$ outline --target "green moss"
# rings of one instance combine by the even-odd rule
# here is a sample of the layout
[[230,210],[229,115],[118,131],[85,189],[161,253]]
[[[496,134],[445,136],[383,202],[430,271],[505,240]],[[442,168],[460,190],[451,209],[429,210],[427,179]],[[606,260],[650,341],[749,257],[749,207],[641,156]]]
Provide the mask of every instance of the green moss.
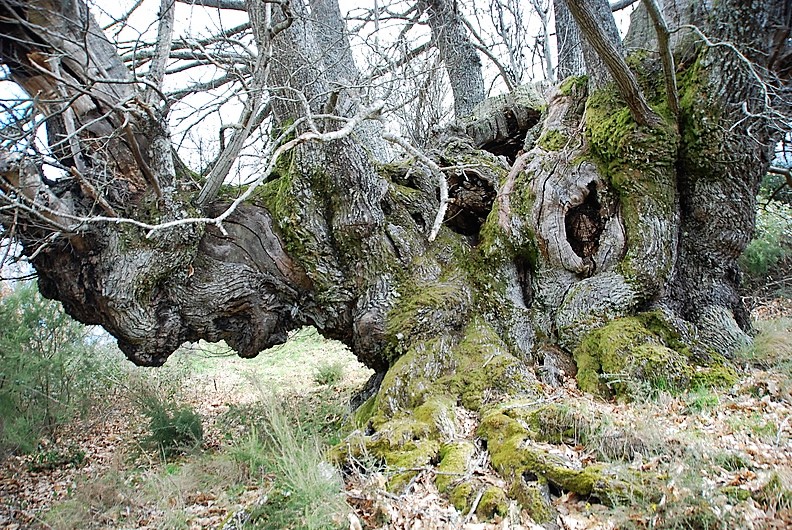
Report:
[[403,450],[384,452],[385,460],[389,467],[394,470],[406,470],[410,472],[417,471],[412,468],[417,468],[427,466],[437,455],[439,451],[439,442],[432,440],[422,440],[417,442],[407,449]]
[[455,401],[450,397],[443,395],[433,395],[421,405],[414,409],[412,416],[415,420],[419,421],[431,426],[433,432],[438,434],[453,433],[455,421],[454,407]]
[[510,354],[507,347],[499,337],[494,328],[482,319],[477,318],[466,327],[463,339],[452,351],[455,368],[452,374],[438,379],[438,384],[448,388],[451,394],[458,396],[462,405],[471,410],[478,410],[485,404],[486,396],[508,395],[527,392],[529,382],[520,375],[520,362]]
[[690,355],[690,345],[683,340],[679,332],[675,330],[670,322],[666,318],[661,311],[648,311],[635,316],[643,326],[650,332],[659,337],[669,347],[686,355]]
[[402,492],[418,473],[420,469],[429,465],[439,454],[440,445],[438,441],[430,439],[421,439],[405,445],[405,449],[393,451],[384,451],[383,456],[388,468],[396,472],[388,481],[388,491]]
[[377,173],[382,177],[391,182],[399,184],[403,184],[406,176],[408,174],[414,163],[410,158],[388,163],[377,162],[376,167]]
[[355,427],[360,428],[365,427],[369,422],[377,410],[377,406],[376,395],[366,400],[354,413],[354,420],[353,422]]
[[[643,385],[647,385],[651,389],[676,391],[703,386],[720,386],[732,384],[736,378],[734,371],[721,356],[714,354],[710,356],[705,366],[695,366],[695,360],[691,355],[691,350],[661,317],[659,313],[645,313],[637,316],[616,319],[586,335],[573,355],[578,366],[577,382],[582,390],[605,396],[619,395],[629,397]],[[609,375],[613,379],[608,385],[602,375]],[[651,332],[644,323],[652,327]]]
[[685,170],[699,178],[710,179],[719,177],[712,173],[712,160],[721,160],[723,140],[726,130],[722,124],[722,109],[711,103],[711,87],[706,66],[702,65],[702,55],[678,77],[678,86],[680,97],[680,105],[681,157],[685,162]]
[[633,120],[627,107],[619,101],[614,91],[603,89],[589,96],[587,101],[585,117],[586,131],[593,152],[606,167],[613,163],[618,163],[625,146],[637,128],[637,124]]
[[443,445],[440,451],[440,456],[441,460],[437,468],[435,483],[440,493],[445,493],[455,483],[460,481],[468,470],[470,464],[475,453],[475,447],[471,442],[465,441],[461,441]]
[[583,496],[593,495],[607,505],[646,495],[637,479],[633,477],[620,478],[603,465],[591,465],[582,469],[573,468],[563,457],[550,453],[543,449],[532,444],[529,440],[528,431],[515,420],[499,412],[495,412],[484,418],[479,429],[479,434],[487,440],[493,466],[504,476],[512,480],[521,480],[525,472],[542,478],[564,490],[571,491]]
[[695,367],[691,379],[691,388],[697,388],[701,387],[708,388],[724,388],[734,385],[738,377],[736,371],[732,366],[728,365],[726,360],[722,358],[710,366],[702,367]]
[[486,520],[490,519],[496,515],[505,516],[508,512],[509,500],[504,492],[501,488],[494,486],[488,486],[484,492],[476,509],[476,513],[480,520]]
[[582,76],[570,76],[563,81],[558,88],[559,93],[565,96],[573,95],[575,91],[586,89],[588,82],[588,77],[584,75]]
[[378,428],[378,417],[390,418],[404,410],[411,410],[425,402],[425,396],[431,394],[438,374],[447,372],[449,368],[448,351],[449,345],[438,339],[427,339],[414,346],[410,346],[404,354],[398,358],[385,375],[378,394],[378,413],[372,420],[373,425]]
[[400,296],[396,304],[389,312],[386,320],[387,324],[385,335],[389,345],[389,350],[392,360],[405,353],[405,340],[408,336],[414,342],[422,338],[429,338],[437,335],[436,322],[442,322],[447,326],[462,325],[469,309],[469,292],[459,274],[451,274],[437,282],[404,282],[400,288]]
[[580,435],[588,426],[588,422],[582,414],[573,410],[568,405],[549,403],[529,411],[525,420],[532,432],[532,438],[541,441],[552,443],[577,443]]
[[385,423],[380,425],[377,434],[371,437],[371,441],[368,445],[378,456],[385,456],[388,452],[402,450],[412,451],[414,445],[414,441],[428,438],[433,431],[432,426],[407,416],[403,416],[389,420]]
[[[409,346],[405,354],[399,357],[388,371],[380,388],[378,403],[379,411],[385,419],[402,410],[414,410],[414,415],[426,417],[426,421],[435,425],[450,424],[449,418],[453,418],[452,405],[460,404],[472,410],[478,410],[486,403],[508,395],[526,394],[535,395],[534,380],[519,360],[512,355],[493,327],[479,317],[463,328],[461,341],[456,343],[443,332],[438,338],[421,340],[414,346]],[[376,426],[376,416],[372,422]]]
[[468,513],[476,494],[473,484],[469,482],[465,482],[454,487],[449,496],[449,500],[454,507],[461,513]]
[[601,173],[617,193],[628,243],[628,252],[620,264],[619,270],[641,296],[651,296],[663,285],[671,271],[674,240],[671,233],[647,230],[647,226],[674,226],[676,211],[676,181],[675,166],[677,159],[679,139],[674,120],[669,114],[665,102],[652,105],[653,110],[663,118],[658,126],[640,127],[633,119],[628,108],[620,98],[612,85],[590,95],[586,103],[585,117],[586,133],[589,140],[591,161],[599,167]]
[[601,374],[606,373],[614,374],[619,373],[624,369],[626,362],[626,356],[632,348],[653,340],[653,335],[641,325],[640,321],[633,317],[629,317],[614,320],[605,326],[594,331],[586,336],[573,354],[578,370],[577,376],[578,386],[584,391],[606,396],[612,395],[610,391],[601,378]]
[[[337,463],[347,462],[350,458],[357,459],[373,457],[386,464],[392,474],[388,479],[388,489],[392,491],[402,491],[417,474],[420,469],[428,466],[439,459],[441,443],[437,439],[437,429],[433,426],[405,415],[379,424],[377,433],[368,437],[357,431],[351,434],[341,443],[331,449],[330,454],[331,460]],[[375,416],[371,422],[377,421]]]
[[533,520],[537,523],[542,524],[550,522],[555,519],[555,510],[543,493],[542,488],[547,486],[546,480],[542,479],[528,483],[521,479],[513,481],[508,493],[510,497],[514,498],[528,513]]
[[516,420],[512,418],[500,411],[493,411],[484,416],[477,430],[478,435],[487,440],[489,452],[501,452],[501,448],[508,440],[516,437],[522,440],[528,438],[528,430]]
[[559,130],[548,130],[539,138],[538,143],[540,147],[547,151],[559,151],[567,145],[569,138]]

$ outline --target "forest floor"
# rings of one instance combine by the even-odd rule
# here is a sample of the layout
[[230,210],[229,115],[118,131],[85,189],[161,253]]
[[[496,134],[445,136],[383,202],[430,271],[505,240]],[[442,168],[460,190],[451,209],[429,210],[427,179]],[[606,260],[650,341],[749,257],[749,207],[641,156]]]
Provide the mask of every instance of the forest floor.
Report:
[[[127,369],[125,384],[90,410],[83,419],[59,430],[56,438],[42,440],[38,453],[0,460],[0,530],[35,528],[78,529],[98,528],[161,529],[245,528],[230,523],[241,514],[266,511],[267,502],[278,510],[299,496],[283,487],[272,468],[251,466],[259,454],[255,428],[244,428],[264,395],[275,395],[302,433],[314,436],[325,446],[338,442],[338,430],[344,422],[344,406],[352,392],[365,382],[369,374],[342,345],[321,340],[313,330],[302,330],[285,345],[251,361],[219,355],[217,351],[180,353],[163,370]],[[792,528],[792,320],[792,300],[780,300],[760,306],[754,314],[767,331],[763,358],[747,356],[740,361],[740,380],[729,389],[700,389],[680,394],[654,393],[631,403],[607,402],[579,392],[572,379],[562,388],[548,390],[549,399],[585,416],[586,440],[547,448],[583,465],[605,459],[630,469],[653,472],[663,477],[663,497],[657,502],[640,501],[612,508],[569,493],[553,492],[557,528],[567,530],[629,528]],[[536,528],[513,504],[508,514],[480,523],[475,513],[458,513],[435,489],[432,469],[421,470],[403,494],[388,493],[383,470],[369,469],[343,477],[342,495],[351,510],[336,510],[337,528],[451,529]],[[134,380],[201,414],[204,432],[202,446],[168,458],[146,443],[149,420],[130,396]],[[482,451],[471,473],[496,485],[501,484]],[[282,528],[291,523],[264,523],[257,528]],[[319,463],[320,474],[337,473]]]

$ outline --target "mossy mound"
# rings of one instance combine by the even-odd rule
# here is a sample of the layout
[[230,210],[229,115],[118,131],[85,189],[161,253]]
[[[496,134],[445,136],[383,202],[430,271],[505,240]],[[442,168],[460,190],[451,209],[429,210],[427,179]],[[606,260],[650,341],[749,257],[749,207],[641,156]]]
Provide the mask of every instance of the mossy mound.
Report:
[[705,359],[694,358],[692,351],[664,321],[660,313],[654,312],[616,319],[585,336],[573,355],[578,367],[577,381],[580,389],[605,397],[636,397],[642,393],[660,390],[677,391],[704,386],[709,387],[731,385],[736,379],[736,374],[723,357],[712,351]]
[[514,356],[493,327],[481,318],[476,318],[465,326],[460,338],[447,335],[449,330],[435,331],[437,338],[420,341],[414,346],[408,346],[406,351],[391,367],[384,379],[378,394],[376,407],[382,417],[393,417],[401,411],[414,409],[424,404],[430,396],[447,396],[453,402],[473,411],[479,410],[483,405],[509,397],[524,395],[537,395],[536,382],[532,374],[522,361]]

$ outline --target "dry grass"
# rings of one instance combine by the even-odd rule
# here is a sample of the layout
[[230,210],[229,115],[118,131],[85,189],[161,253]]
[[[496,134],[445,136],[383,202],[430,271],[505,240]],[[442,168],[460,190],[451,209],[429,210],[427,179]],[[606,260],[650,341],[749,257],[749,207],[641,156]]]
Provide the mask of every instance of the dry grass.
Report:
[[[67,499],[42,507],[38,516],[41,526],[62,530],[100,528],[198,529],[219,527],[229,518],[245,522],[244,528],[330,528],[345,520],[349,508],[345,501],[343,481],[338,471],[324,461],[326,442],[339,439],[337,430],[343,420],[351,391],[363,384],[369,374],[341,344],[323,341],[314,330],[297,332],[291,341],[251,361],[222,357],[222,345],[182,352],[169,362],[170,379],[161,372],[134,371],[130,385],[153,387],[179,403],[187,403],[200,411],[207,429],[203,448],[167,459],[139,442],[143,431],[128,432],[119,442],[122,456],[99,473],[77,473]],[[333,388],[314,382],[315,372],[330,362],[334,367]],[[132,424],[140,418],[129,418]]]
[[[181,354],[191,370],[180,382],[178,395],[202,413],[206,427],[206,441],[202,449],[167,461],[135,444],[141,433],[130,429],[116,444],[119,456],[110,467],[78,473],[65,500],[46,506],[38,513],[52,529],[103,528],[220,528],[228,518],[246,522],[244,528],[322,528],[342,525],[347,508],[340,474],[322,460],[325,444],[337,441],[349,392],[369,376],[340,345],[323,343],[312,331],[302,331],[291,342],[251,362],[195,352]],[[567,528],[710,529],[783,527],[792,521],[792,400],[788,392],[792,385],[792,337],[789,320],[761,324],[754,346],[740,353],[737,362],[746,367],[739,383],[730,389],[698,390],[680,394],[656,393],[641,403],[604,402],[578,392],[571,383],[542,418],[548,446],[586,465],[602,460],[651,478],[660,495],[644,499],[636,497],[628,504],[609,508],[568,493],[553,491],[552,501],[562,525]],[[430,467],[420,473],[408,491],[397,496],[387,490],[373,463],[368,470],[364,468],[346,478],[356,515],[371,528],[411,528],[417,524],[447,528],[495,528],[495,522],[484,525],[454,511],[435,489]],[[343,365],[343,378],[333,386],[317,384],[315,374],[328,361]],[[477,473],[493,483],[502,483],[484,460]],[[508,513],[512,521],[528,519],[513,505]],[[475,427],[459,430],[474,436]]]

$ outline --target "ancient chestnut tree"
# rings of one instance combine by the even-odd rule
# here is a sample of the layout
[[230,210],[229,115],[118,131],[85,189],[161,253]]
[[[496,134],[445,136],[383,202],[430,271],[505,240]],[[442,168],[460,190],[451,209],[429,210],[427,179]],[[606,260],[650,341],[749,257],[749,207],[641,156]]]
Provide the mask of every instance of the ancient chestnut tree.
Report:
[[[772,160],[774,144],[790,130],[791,6],[784,0],[642,1],[632,16],[629,34],[622,40],[606,1],[554,0],[559,83],[516,86],[511,92],[485,100],[480,44],[454,1],[428,0],[383,7],[376,14],[424,24],[452,92],[457,120],[434,133],[430,149],[417,150],[388,126],[389,99],[397,89],[358,69],[336,0],[229,0],[161,1],[157,41],[121,52],[81,0],[0,0],[0,63],[29,98],[5,109],[0,150],[0,216],[4,236],[18,240],[37,272],[43,295],[59,300],[74,318],[106,328],[133,363],[159,365],[186,340],[225,341],[246,358],[285,340],[288,331],[308,324],[348,345],[376,373],[355,418],[361,430],[348,449],[363,446],[406,474],[394,477],[394,488],[416,467],[432,462],[456,470],[476,448],[458,429],[457,418],[471,410],[481,416],[478,435],[487,442],[492,464],[510,481],[509,493],[541,519],[549,516],[539,483],[611,500],[633,486],[599,466],[577,469],[531,445],[539,415],[530,406],[565,375],[576,375],[580,388],[603,395],[629,392],[629,381],[677,387],[721,384],[733,377],[728,355],[750,338],[750,324],[738,294],[740,274],[736,261],[752,235],[756,189]],[[234,85],[240,115],[221,132],[221,148],[204,168],[191,168],[180,158],[168,114],[181,97]],[[247,22],[204,41],[173,38],[176,12],[184,6],[247,13]],[[217,66],[218,76],[173,92],[165,83],[177,60]],[[232,165],[252,145],[261,164],[242,187],[225,183]],[[469,490],[438,475],[438,486],[462,506],[471,499]],[[376,74],[402,68],[423,51],[409,50]],[[43,166],[58,168],[58,178],[46,176]]]

